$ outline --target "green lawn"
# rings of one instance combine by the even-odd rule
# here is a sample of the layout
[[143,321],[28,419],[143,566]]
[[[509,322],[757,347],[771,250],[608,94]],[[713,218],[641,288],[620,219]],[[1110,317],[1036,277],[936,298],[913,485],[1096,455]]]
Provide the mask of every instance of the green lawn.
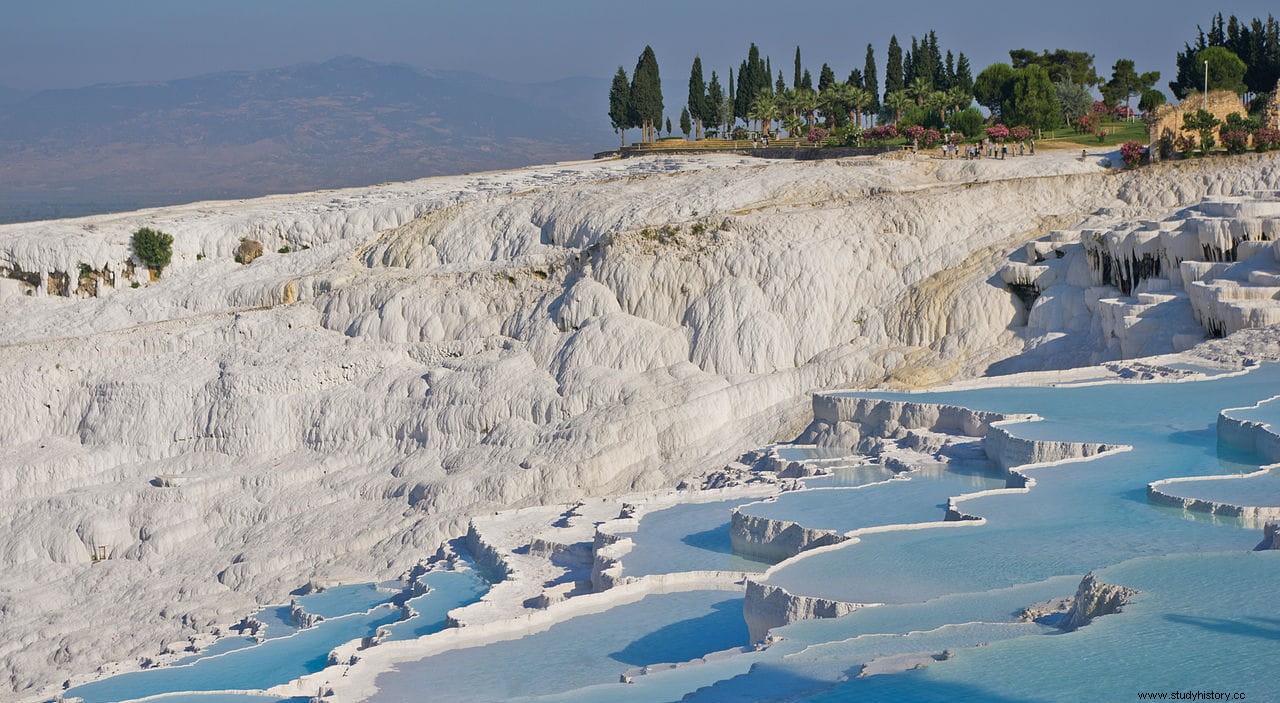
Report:
[[1146,144],[1148,137],[1147,125],[1140,120],[1129,121],[1109,122],[1104,124],[1104,129],[1115,131],[1100,142],[1093,134],[1078,133],[1072,129],[1066,127],[1056,130],[1044,131],[1042,139],[1069,142],[1091,147],[1100,146],[1114,146],[1130,140]]

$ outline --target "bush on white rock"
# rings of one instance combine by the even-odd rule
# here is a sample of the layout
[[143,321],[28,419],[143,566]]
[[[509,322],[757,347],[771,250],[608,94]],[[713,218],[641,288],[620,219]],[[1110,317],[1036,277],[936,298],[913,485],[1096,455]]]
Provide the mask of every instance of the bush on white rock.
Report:
[[[956,165],[932,160],[860,159],[804,163],[713,157],[652,158],[555,166],[356,189],[0,227],[0,341],[7,391],[0,399],[0,489],[0,676],[25,699],[49,695],[65,677],[80,681],[111,661],[128,665],[174,641],[229,624],[311,580],[370,580],[402,574],[483,511],[675,485],[683,477],[717,469],[745,450],[795,435],[808,422],[810,390],[850,384],[925,384],[978,373],[1021,349],[1027,312],[996,276],[1009,251],[1102,210],[1149,219],[1195,203],[1211,190],[1278,188],[1275,160],[1255,156],[1114,174],[1068,155]],[[88,299],[50,295],[48,282],[79,266],[125,271],[128,234],[144,224],[174,235],[174,262],[159,281],[103,289]],[[1066,302],[1059,315],[1031,312],[1045,336],[1068,330],[1081,340],[1040,361],[1059,365],[1095,348]],[[245,266],[231,260],[244,236],[263,242],[267,254]],[[111,558],[90,564],[98,546]]]

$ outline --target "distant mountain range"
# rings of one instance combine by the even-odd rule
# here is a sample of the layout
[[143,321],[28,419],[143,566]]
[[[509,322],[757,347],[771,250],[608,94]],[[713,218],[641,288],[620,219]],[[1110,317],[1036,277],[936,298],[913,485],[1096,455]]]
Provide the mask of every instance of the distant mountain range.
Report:
[[250,72],[226,72],[160,83],[103,85],[28,93],[0,87],[0,222],[64,217],[215,198],[230,198],[348,186],[588,157],[617,141],[606,120],[608,79],[572,78],[542,84],[516,84],[465,72],[439,72],[345,56],[325,62]]

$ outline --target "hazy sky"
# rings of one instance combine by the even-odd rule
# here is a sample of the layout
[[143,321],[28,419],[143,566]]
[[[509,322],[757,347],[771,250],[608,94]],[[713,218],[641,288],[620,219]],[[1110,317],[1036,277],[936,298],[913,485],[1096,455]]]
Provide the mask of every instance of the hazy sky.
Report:
[[791,56],[798,43],[815,78],[821,62],[829,61],[841,79],[862,62],[866,43],[874,42],[883,81],[884,52],[890,33],[905,38],[935,29],[944,47],[969,54],[975,71],[996,60],[1006,60],[1008,48],[1073,48],[1095,53],[1100,74],[1118,57],[1135,58],[1139,70],[1161,70],[1161,88],[1171,77],[1174,54],[1215,9],[1245,17],[1264,16],[1275,2],[1239,0],[1216,4],[1202,0],[1039,2],[1032,0],[865,2],[830,0],[757,3],[744,0],[650,0],[622,3],[582,0],[425,1],[383,0],[0,0],[0,85],[28,89],[81,86],[95,83],[160,80],[231,69],[258,69],[347,55],[407,63],[426,68],[470,70],[509,80],[532,81],[582,75],[609,77],[620,63],[630,71],[646,42],[656,50],[668,93],[682,91],[693,54],[701,53],[707,71],[735,68],[752,40],[790,77]]

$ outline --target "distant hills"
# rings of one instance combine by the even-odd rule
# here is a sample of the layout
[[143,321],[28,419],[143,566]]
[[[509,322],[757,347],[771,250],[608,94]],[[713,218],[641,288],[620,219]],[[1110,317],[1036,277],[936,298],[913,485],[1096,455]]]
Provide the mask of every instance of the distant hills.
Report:
[[29,93],[0,87],[0,222],[64,217],[213,198],[232,198],[357,185],[587,157],[616,143],[606,116],[608,79],[574,78],[539,84],[518,84],[462,72],[438,72],[344,56],[326,62],[247,72],[226,72],[159,83],[106,85]]

